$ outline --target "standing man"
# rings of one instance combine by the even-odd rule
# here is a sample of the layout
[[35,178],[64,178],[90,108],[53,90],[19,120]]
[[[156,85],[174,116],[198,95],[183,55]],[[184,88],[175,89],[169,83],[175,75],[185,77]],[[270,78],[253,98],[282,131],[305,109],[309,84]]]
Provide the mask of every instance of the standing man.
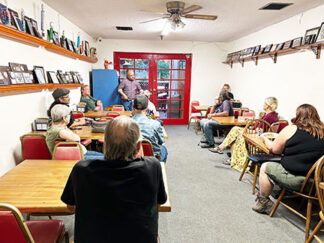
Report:
[[[69,107],[70,99],[69,95],[70,91],[70,90],[63,88],[58,88],[57,90],[56,88],[52,94],[54,101],[47,112],[48,117],[50,118],[50,123],[51,121],[51,111],[54,106],[58,104],[60,104],[65,105]],[[72,113],[72,110],[70,113],[70,120],[68,124],[67,123],[67,127],[71,127],[73,125],[80,125],[85,124],[85,120],[84,119],[80,119],[77,121],[74,120]]]
[[81,160],[74,166],[67,182],[61,198],[62,201],[67,204],[69,209],[75,212],[74,242],[131,242],[156,243],[158,235],[158,205],[166,202],[167,196],[164,185],[160,161],[153,157],[149,157],[135,158],[140,148],[140,129],[136,122],[130,118],[125,116],[119,116],[108,123],[105,130],[104,147],[104,160]]
[[136,95],[143,92],[143,91],[139,83],[135,80],[135,76],[133,71],[132,70],[128,70],[127,73],[127,79],[120,83],[118,89],[119,94],[121,95],[122,103],[125,109],[125,111],[132,111],[133,109],[134,99]]
[[149,140],[152,144],[153,149],[155,157],[160,157],[160,161],[166,162],[168,153],[166,147],[163,145],[164,141],[164,134],[163,129],[160,123],[156,120],[150,119],[146,116],[146,112],[148,105],[148,98],[144,95],[136,95],[134,102],[134,114],[133,119],[137,122],[140,128],[143,138]]
[[80,102],[82,102],[86,103],[86,109],[89,110],[98,111],[102,111],[103,109],[102,103],[101,101],[96,99],[91,96],[90,95],[90,90],[88,85],[83,85],[81,88],[81,92],[82,96],[81,97]]

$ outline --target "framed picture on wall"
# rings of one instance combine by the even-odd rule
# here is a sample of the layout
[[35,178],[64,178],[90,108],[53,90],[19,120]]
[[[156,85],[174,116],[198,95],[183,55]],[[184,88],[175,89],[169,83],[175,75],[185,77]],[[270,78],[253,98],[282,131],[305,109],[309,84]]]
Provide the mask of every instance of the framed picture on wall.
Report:
[[86,56],[90,56],[90,49],[89,42],[87,41],[85,41],[85,54]]
[[15,17],[14,16],[15,24],[16,25],[18,30],[25,32],[25,30],[23,20],[19,19],[21,18]]
[[34,32],[32,24],[30,20],[30,17],[29,19],[26,15],[24,18],[26,29],[26,33],[30,34],[34,36],[36,36]]
[[314,43],[319,32],[320,28],[321,27],[317,27],[310,29],[306,30],[304,38],[303,45],[306,45]]
[[25,82],[26,83],[30,84],[33,83],[33,77],[32,72],[24,72],[22,73],[24,78]]
[[259,46],[256,46],[252,55],[258,55],[260,51],[261,47],[261,45],[257,45]]
[[313,42],[324,42],[324,23],[323,21],[319,29],[316,39],[317,40]]
[[264,49],[263,53],[267,53],[270,52],[271,49],[273,44],[268,44],[270,45],[266,45],[266,47]]
[[44,68],[40,66],[34,66],[34,70],[33,70],[36,81],[40,84],[44,84],[47,83],[46,80]]
[[43,38],[42,37],[38,30],[38,26],[37,21],[31,18],[30,19],[30,23],[31,21],[33,31],[35,36],[39,38]]
[[291,48],[295,48],[296,47],[301,46],[302,42],[302,37],[298,37],[300,38],[296,38],[292,40]]
[[284,44],[282,49],[284,49],[282,50],[287,49],[291,47],[292,40],[290,40],[285,42],[284,43]]
[[67,83],[68,83],[62,71],[63,70],[57,70],[57,75],[60,82],[60,83],[64,83],[62,84]]
[[284,43],[279,43],[278,45],[277,43],[276,50],[276,51],[281,50],[283,47]]
[[12,84],[17,84],[16,76],[14,71],[9,71],[8,74],[9,72],[9,77],[11,85]]
[[11,24],[14,28],[18,29],[18,26],[16,25],[15,18],[16,17],[18,18],[19,17],[17,12],[9,8],[8,9],[10,16],[11,20]]
[[57,77],[55,72],[53,71],[47,71],[47,75],[48,81],[49,83],[58,84],[60,83]]
[[15,72],[16,82],[18,84],[24,84],[25,82],[23,75],[23,73],[21,72]]

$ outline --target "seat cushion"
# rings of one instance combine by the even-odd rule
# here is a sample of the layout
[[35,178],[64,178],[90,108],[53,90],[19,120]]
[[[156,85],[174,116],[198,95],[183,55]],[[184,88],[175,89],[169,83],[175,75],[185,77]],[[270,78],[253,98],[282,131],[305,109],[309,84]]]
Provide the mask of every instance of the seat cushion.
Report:
[[266,154],[259,154],[255,155],[252,155],[248,156],[248,159],[252,161],[257,163],[261,163],[270,161],[275,162],[279,162],[281,161],[281,157],[280,155]]
[[64,231],[64,225],[63,221],[59,220],[33,220],[29,221],[25,221],[25,222],[31,233],[33,238],[35,241],[35,243],[55,243],[59,239],[61,235]]

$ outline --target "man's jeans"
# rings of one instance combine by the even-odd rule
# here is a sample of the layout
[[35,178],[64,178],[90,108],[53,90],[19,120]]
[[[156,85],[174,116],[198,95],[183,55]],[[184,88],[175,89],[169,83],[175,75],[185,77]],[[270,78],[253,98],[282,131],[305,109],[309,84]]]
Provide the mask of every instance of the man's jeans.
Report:
[[214,121],[210,119],[203,119],[200,121],[200,125],[203,129],[205,138],[208,143],[208,144],[213,145],[215,144],[214,139],[213,132],[219,130],[229,127],[228,125],[221,125]]
[[161,145],[160,146],[160,161],[165,162],[166,162],[168,154],[168,152],[165,146]]
[[125,111],[133,111],[133,107],[134,101],[124,100],[122,100],[122,104],[124,107]]
[[84,159],[87,160],[96,160],[94,159],[103,160],[104,158],[104,157],[103,153],[102,153],[95,151],[87,151],[84,155]]

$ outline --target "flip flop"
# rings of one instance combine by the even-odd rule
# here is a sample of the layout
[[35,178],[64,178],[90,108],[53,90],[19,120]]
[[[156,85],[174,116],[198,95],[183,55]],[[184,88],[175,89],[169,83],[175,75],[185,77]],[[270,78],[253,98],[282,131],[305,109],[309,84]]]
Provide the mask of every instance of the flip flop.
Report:
[[225,160],[222,162],[224,165],[231,165],[231,159],[230,158]]
[[209,148],[209,151],[216,153],[223,154],[223,151],[218,147],[220,146],[216,146],[212,148]]

